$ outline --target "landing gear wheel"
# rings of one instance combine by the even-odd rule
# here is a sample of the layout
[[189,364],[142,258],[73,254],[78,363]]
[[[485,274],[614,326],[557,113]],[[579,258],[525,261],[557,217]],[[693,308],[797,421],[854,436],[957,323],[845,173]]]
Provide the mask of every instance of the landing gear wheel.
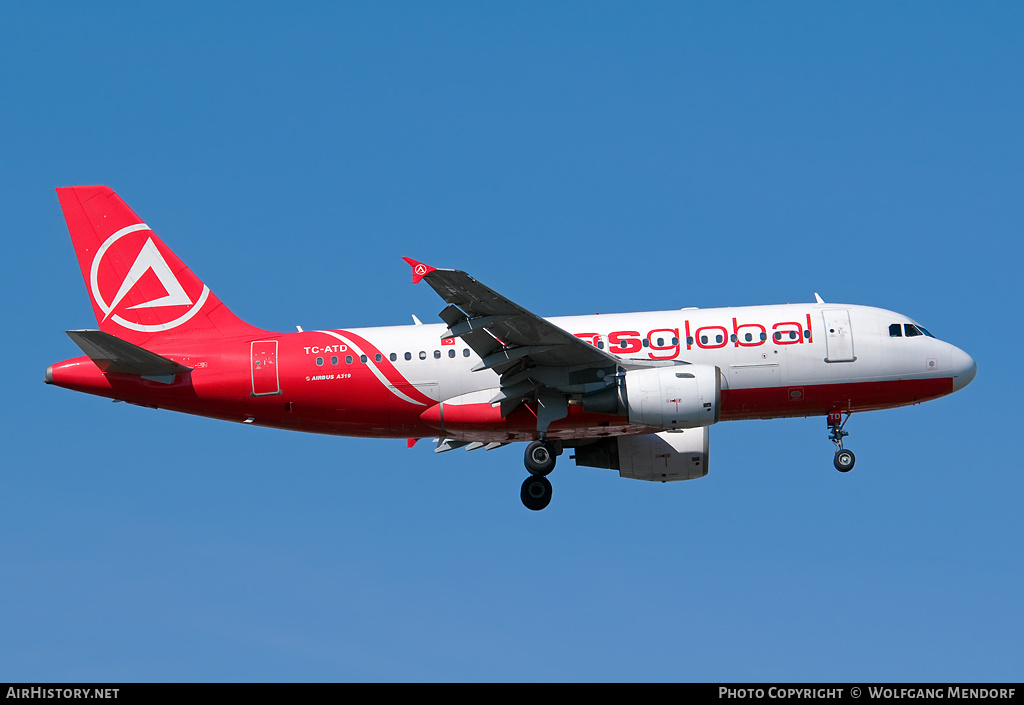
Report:
[[545,476],[530,476],[523,482],[521,490],[521,499],[524,505],[527,508],[533,511],[538,511],[547,507],[551,500],[552,492],[552,486]]
[[841,449],[835,454],[834,465],[839,472],[848,472],[853,469],[855,462],[855,456],[852,451],[845,449]]
[[554,469],[556,461],[556,455],[555,450],[551,444],[545,441],[538,440],[530,443],[527,447],[525,454],[525,465],[527,469],[532,475],[540,477],[546,476]]

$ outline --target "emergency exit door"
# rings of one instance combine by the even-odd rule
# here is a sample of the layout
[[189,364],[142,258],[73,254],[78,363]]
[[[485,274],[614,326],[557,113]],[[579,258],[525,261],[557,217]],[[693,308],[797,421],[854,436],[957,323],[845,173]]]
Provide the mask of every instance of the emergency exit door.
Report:
[[259,396],[281,394],[277,364],[278,341],[253,341],[251,345],[251,362],[252,396]]

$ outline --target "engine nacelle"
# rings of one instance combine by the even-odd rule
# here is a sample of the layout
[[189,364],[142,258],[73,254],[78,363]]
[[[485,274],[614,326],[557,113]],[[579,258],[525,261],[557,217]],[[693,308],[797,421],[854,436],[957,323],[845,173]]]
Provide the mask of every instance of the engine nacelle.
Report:
[[625,384],[628,420],[633,424],[668,430],[705,427],[717,422],[720,417],[721,373],[718,367],[711,365],[679,365],[628,371],[625,376]]
[[662,432],[655,434],[611,437],[575,448],[576,465],[618,470],[623,478],[662,482],[688,480],[706,476],[708,469],[709,441],[709,429],[705,427],[680,431]]

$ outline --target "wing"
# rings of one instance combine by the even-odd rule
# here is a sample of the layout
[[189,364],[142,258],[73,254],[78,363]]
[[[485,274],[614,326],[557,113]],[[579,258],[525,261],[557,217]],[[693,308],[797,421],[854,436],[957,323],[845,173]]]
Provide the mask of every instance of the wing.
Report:
[[593,393],[618,384],[617,380],[623,361],[618,357],[598,348],[518,305],[461,271],[436,269],[411,259],[403,258],[413,267],[413,283],[424,280],[449,304],[439,315],[449,327],[441,338],[460,337],[482,360],[473,370],[492,369],[501,376],[501,390],[491,403],[500,403],[503,417],[524,401],[535,399],[538,403],[538,431],[547,429],[542,416],[553,416],[552,421],[564,417],[569,396]]

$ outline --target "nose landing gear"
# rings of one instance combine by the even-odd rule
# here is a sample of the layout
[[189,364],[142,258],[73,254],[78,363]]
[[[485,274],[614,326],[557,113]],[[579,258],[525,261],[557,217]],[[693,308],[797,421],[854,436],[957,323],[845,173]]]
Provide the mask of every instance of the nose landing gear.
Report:
[[853,452],[843,448],[843,438],[850,434],[843,429],[851,414],[848,411],[844,420],[842,411],[835,411],[829,413],[827,418],[830,431],[829,439],[836,445],[837,449],[834,460],[834,465],[837,470],[844,473],[853,469],[855,462],[855,456]]

